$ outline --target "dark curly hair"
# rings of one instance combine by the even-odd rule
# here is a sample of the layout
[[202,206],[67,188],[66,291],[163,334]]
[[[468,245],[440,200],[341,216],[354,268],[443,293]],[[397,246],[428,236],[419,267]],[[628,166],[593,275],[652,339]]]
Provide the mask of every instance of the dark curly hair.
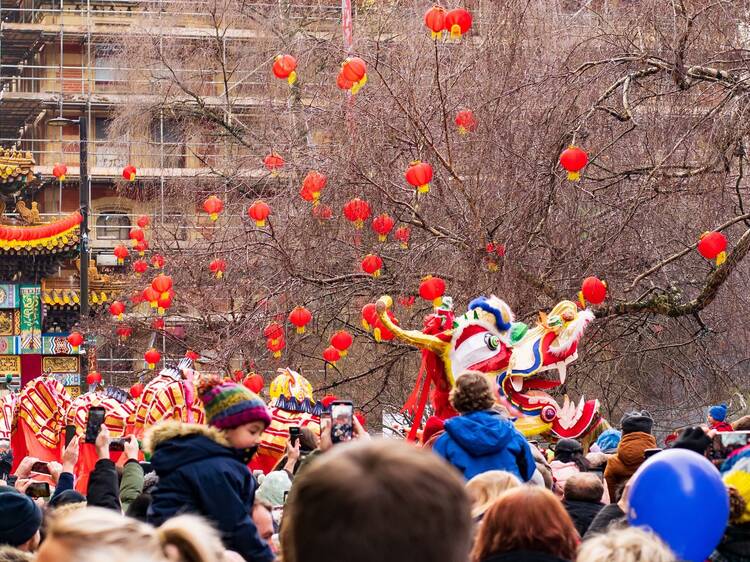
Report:
[[736,524],[739,523],[746,509],[746,502],[738,490],[732,486],[728,486],[730,508],[730,512],[729,521]]
[[467,413],[477,411],[487,410],[493,407],[495,400],[494,395],[486,376],[479,372],[469,371],[462,374],[458,377],[450,394],[450,401],[453,407],[460,413]]

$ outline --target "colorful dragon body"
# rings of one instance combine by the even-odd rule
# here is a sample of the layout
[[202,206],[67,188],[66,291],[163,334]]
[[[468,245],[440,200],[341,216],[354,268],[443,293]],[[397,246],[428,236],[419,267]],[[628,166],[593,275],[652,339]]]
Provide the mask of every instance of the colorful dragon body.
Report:
[[[547,314],[541,313],[538,325],[530,329],[524,323],[516,322],[512,310],[505,302],[495,296],[478,298],[471,302],[466,313],[456,318],[452,312],[450,298],[445,299],[447,305],[426,316],[423,331],[401,329],[387,314],[393,302],[386,295],[376,302],[379,319],[397,338],[422,350],[423,361],[416,387],[405,407],[416,413],[414,418],[420,421],[429,392],[433,384],[432,403],[437,416],[444,418],[456,415],[448,401],[448,394],[458,376],[467,371],[481,371],[496,384],[500,403],[521,414],[516,418],[516,426],[527,435],[550,433],[555,437],[580,438],[598,430],[603,421],[599,414],[598,400],[581,401],[576,405],[565,398],[562,405],[544,391],[558,387],[566,381],[567,366],[577,358],[577,346],[586,326],[594,317],[590,310],[581,310],[571,301],[561,301]],[[412,440],[416,434],[415,426],[410,434]]]

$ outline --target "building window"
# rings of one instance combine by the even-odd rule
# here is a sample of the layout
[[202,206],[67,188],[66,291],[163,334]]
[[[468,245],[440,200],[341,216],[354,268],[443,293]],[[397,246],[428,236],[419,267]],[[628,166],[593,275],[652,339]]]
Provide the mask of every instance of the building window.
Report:
[[161,159],[162,151],[164,156],[163,168],[180,168],[185,167],[185,143],[183,133],[178,123],[174,120],[164,119],[162,124],[158,119],[152,122],[151,129],[151,141],[159,146],[154,147],[156,151],[156,156]]
[[115,82],[115,73],[116,63],[113,51],[106,48],[100,48],[95,52],[94,71],[95,82],[101,84],[111,83]]
[[105,211],[100,213],[96,220],[96,236],[98,240],[128,240],[129,236],[129,232],[131,225],[130,219],[125,212],[117,211]]

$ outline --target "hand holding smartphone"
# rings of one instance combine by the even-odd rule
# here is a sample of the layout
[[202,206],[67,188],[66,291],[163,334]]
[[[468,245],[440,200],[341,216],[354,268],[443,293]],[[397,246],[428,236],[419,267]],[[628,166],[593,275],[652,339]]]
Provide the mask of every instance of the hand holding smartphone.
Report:
[[34,498],[47,498],[51,496],[50,489],[50,485],[46,482],[31,482],[26,488],[25,492],[29,497]]
[[102,407],[90,407],[88,413],[85,435],[85,443],[95,443],[100,431],[101,426],[104,422],[105,416],[105,409]]
[[353,437],[353,425],[354,409],[352,401],[334,401],[331,405],[331,416],[332,420],[331,431],[331,439],[333,444],[351,441]]
[[290,439],[290,442],[293,447],[295,446],[300,437],[300,428],[295,426],[293,426],[289,428]]

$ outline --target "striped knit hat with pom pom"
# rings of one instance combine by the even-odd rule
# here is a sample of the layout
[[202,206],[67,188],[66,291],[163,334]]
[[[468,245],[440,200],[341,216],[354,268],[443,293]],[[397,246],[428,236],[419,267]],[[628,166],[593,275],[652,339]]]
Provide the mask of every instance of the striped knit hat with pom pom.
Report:
[[231,429],[255,421],[261,421],[267,427],[271,422],[270,414],[262,399],[243,385],[213,377],[200,381],[198,388],[198,393],[204,405],[208,424],[221,429]]

